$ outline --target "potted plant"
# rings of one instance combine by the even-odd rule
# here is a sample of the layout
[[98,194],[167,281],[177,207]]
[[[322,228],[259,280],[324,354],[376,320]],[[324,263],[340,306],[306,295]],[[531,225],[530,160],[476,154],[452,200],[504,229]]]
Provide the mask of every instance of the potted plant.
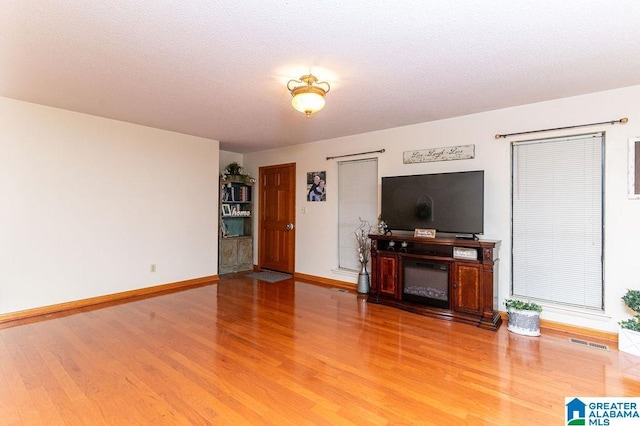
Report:
[[239,163],[235,162],[231,162],[225,169],[226,173],[227,171],[229,175],[240,175],[241,173],[242,168]]
[[534,302],[530,302],[516,299],[506,299],[504,303],[507,309],[508,319],[508,330],[515,333],[528,336],[539,336],[540,332],[539,315],[542,310],[541,306]]
[[619,350],[633,355],[640,356],[640,290],[631,290],[629,289],[621,299],[624,301],[625,305],[636,313],[632,318],[625,320],[619,322],[620,328],[618,343]]
[[221,175],[221,179],[225,182],[228,178],[240,180],[245,183],[255,183],[256,179],[252,178],[249,174],[242,173],[243,167],[239,163],[235,162],[231,162],[226,166]]

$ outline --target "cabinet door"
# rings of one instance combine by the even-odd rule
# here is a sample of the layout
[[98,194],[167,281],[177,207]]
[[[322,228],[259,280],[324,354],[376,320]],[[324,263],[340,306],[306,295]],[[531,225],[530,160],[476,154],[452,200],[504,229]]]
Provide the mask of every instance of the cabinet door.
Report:
[[380,287],[380,294],[397,298],[399,297],[398,292],[398,258],[394,255],[386,255],[382,254],[378,256],[378,278],[377,282]]
[[480,265],[470,264],[466,264],[457,262],[454,267],[453,282],[453,290],[452,309],[458,312],[468,313],[477,315],[482,313],[481,293],[482,283],[482,273]]
[[220,250],[219,257],[219,268],[221,274],[235,272],[237,271],[238,253],[238,246],[237,239],[220,239],[219,250]]
[[253,255],[252,240],[249,238],[238,239],[238,251],[237,253],[238,271],[251,270],[253,269]]

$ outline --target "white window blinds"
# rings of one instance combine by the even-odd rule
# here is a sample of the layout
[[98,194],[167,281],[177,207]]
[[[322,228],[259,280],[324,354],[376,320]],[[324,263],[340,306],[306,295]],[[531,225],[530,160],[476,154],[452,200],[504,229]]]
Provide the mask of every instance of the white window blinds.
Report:
[[377,158],[371,159],[340,162],[338,166],[338,211],[339,233],[338,239],[339,249],[339,267],[345,269],[356,270],[360,269],[354,231],[360,224],[359,218],[365,219],[375,228],[377,224],[377,210],[378,202],[377,197],[378,191]]
[[603,157],[604,139],[602,133],[571,137],[514,143],[512,147],[512,289],[514,296],[572,305],[584,308],[603,309],[603,267],[602,263],[603,215]]

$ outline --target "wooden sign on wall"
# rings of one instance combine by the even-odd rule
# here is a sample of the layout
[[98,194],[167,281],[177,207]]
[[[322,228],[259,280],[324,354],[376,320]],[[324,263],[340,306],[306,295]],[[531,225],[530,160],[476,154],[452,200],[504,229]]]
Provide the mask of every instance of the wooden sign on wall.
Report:
[[421,150],[407,151],[403,152],[403,160],[404,164],[421,163],[425,162],[444,161],[467,159],[471,159],[475,157],[475,145],[463,145],[461,146],[457,146],[433,148]]

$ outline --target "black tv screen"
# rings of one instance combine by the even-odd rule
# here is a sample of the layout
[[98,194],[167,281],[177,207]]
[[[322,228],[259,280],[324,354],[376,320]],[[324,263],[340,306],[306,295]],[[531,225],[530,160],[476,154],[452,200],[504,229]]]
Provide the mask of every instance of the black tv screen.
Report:
[[434,229],[439,232],[459,234],[483,234],[484,190],[484,171],[458,172],[402,176],[382,177],[381,198],[381,216],[390,230],[403,230],[412,231],[417,228],[426,229]]

